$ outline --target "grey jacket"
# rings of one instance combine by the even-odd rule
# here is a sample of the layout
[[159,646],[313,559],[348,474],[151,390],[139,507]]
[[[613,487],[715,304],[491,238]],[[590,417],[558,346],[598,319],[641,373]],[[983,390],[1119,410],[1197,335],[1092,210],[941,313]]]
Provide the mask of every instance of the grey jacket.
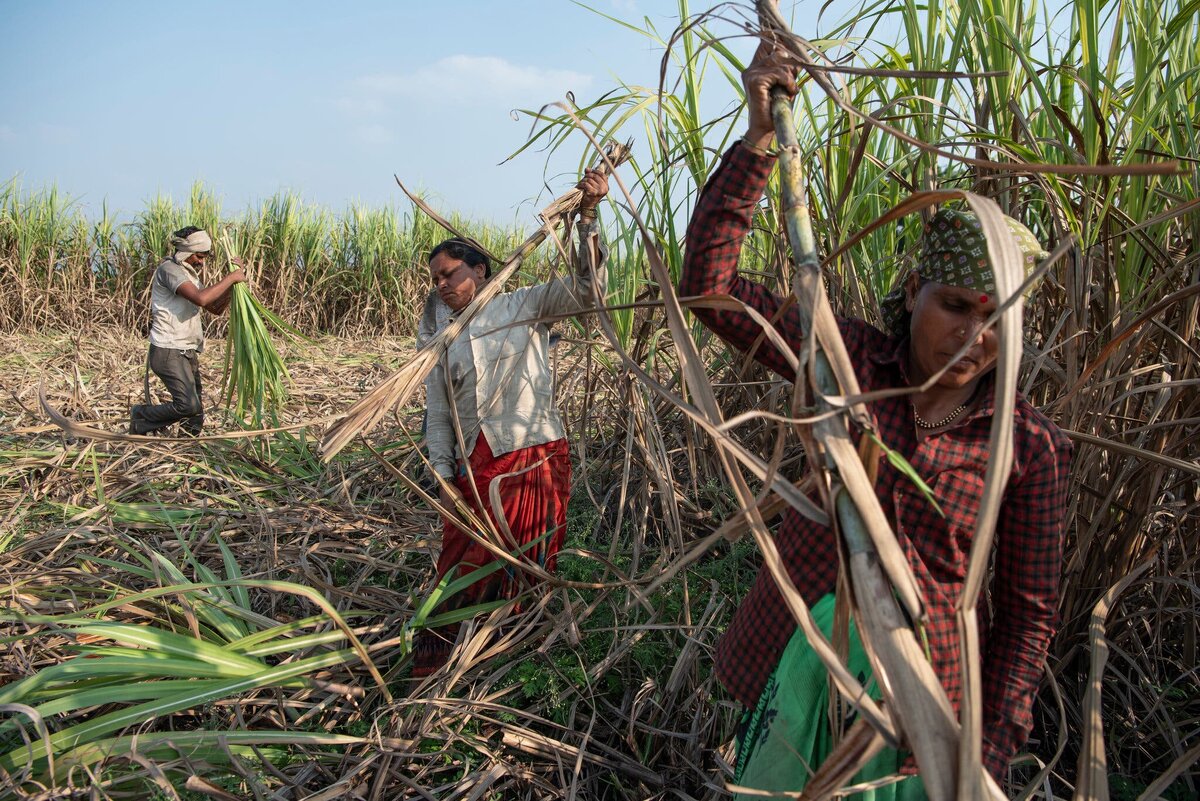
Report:
[[[595,307],[595,283],[602,299],[607,284],[606,265],[608,252],[595,221],[576,224],[579,246],[572,260],[570,275],[557,277],[546,283],[496,295],[470,322],[467,329],[451,343],[442,359],[426,378],[427,410],[425,439],[430,461],[435,471],[447,479],[455,475],[458,460],[470,457],[480,431],[486,436],[493,454],[500,455],[530,446],[552,442],[565,436],[565,430],[553,398],[554,380],[549,358],[549,333],[554,321],[537,321],[548,316],[576,313]],[[418,346],[423,345],[454,316],[435,291],[430,293],[418,330]],[[456,413],[463,440],[457,443],[454,423]]]

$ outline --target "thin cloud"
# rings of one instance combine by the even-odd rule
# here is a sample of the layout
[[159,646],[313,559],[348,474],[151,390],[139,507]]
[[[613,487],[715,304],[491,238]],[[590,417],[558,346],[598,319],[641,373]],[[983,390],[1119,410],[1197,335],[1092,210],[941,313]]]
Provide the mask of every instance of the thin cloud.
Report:
[[361,114],[380,114],[393,107],[396,101],[404,100],[448,106],[476,102],[502,102],[508,104],[538,104],[562,98],[568,91],[579,93],[590,87],[593,79],[589,75],[569,70],[546,69],[516,64],[501,58],[484,56],[453,55],[411,72],[399,73],[380,73],[363,76],[353,82],[351,92],[339,103],[343,109]]
[[356,137],[361,143],[372,146],[378,146],[391,145],[396,141],[396,137],[391,129],[381,124],[369,124],[361,126],[355,131]]

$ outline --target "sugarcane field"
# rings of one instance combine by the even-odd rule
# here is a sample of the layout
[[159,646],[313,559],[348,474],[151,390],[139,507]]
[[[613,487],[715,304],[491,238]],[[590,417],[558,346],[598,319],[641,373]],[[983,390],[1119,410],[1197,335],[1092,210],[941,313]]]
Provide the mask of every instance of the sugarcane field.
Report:
[[0,21],[10,33],[0,118],[0,798],[305,801],[757,799],[1178,801],[1200,798],[1200,6],[1193,0],[904,3],[799,0],[396,3],[35,3],[0,0]]

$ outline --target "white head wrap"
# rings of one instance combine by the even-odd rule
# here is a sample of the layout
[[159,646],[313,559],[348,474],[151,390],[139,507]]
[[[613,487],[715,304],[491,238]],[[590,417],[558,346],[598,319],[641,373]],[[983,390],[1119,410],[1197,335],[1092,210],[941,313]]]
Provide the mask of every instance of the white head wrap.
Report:
[[173,258],[178,262],[184,262],[192,253],[205,253],[211,251],[213,243],[208,233],[203,230],[198,230],[185,237],[172,236],[170,242],[175,250]]

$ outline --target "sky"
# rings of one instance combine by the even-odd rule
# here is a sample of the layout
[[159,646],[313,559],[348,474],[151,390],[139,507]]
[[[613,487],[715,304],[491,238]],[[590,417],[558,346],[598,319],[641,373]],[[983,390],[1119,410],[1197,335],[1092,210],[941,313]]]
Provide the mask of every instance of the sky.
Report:
[[[252,2],[137,0],[0,0],[0,183],[16,176],[26,192],[55,186],[93,215],[103,202],[127,219],[160,193],[182,203],[197,179],[217,193],[226,214],[235,214],[285,189],[336,212],[352,204],[409,206],[391,176],[395,174],[442,210],[503,224],[531,219],[536,209],[573,183],[571,176],[585,145],[581,135],[548,162],[546,152],[529,151],[501,165],[530,136],[531,120],[513,109],[537,109],[572,92],[580,104],[594,100],[620,81],[656,86],[663,50],[648,38],[569,0],[346,0],[256,0]],[[678,0],[590,0],[593,9],[643,28],[647,18],[664,38],[678,25]],[[748,58],[753,46],[744,41],[734,46]],[[722,34],[739,32],[731,22]]]

